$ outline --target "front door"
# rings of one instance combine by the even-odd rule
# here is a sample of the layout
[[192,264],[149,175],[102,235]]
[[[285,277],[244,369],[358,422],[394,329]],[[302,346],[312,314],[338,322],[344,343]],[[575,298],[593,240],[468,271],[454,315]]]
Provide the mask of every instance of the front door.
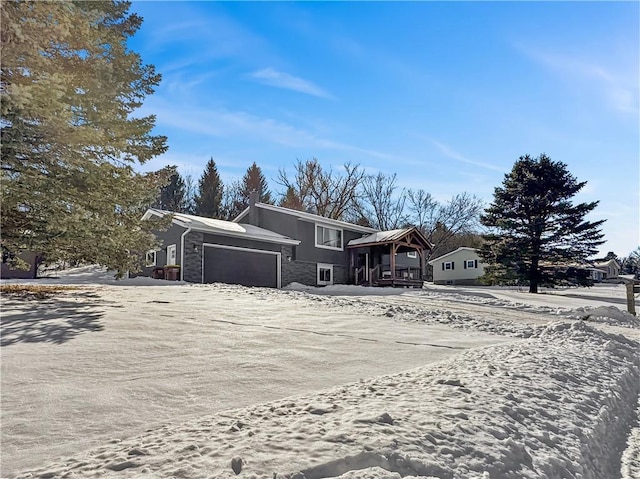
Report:
[[173,245],[169,245],[167,248],[167,265],[176,265],[177,263],[176,245],[175,244]]

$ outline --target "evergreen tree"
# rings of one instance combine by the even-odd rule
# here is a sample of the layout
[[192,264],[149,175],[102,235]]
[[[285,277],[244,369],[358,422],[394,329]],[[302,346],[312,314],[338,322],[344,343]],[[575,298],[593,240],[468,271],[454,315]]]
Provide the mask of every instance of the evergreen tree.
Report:
[[188,201],[185,183],[176,166],[170,166],[165,168],[168,179],[168,183],[161,187],[157,198],[152,207],[168,211],[180,213],[189,213]]
[[558,280],[554,275],[557,267],[567,267],[581,263],[597,252],[597,246],[604,243],[600,227],[605,220],[589,222],[583,218],[597,206],[598,202],[572,204],[571,198],[585,186],[587,182],[579,182],[569,173],[565,164],[553,161],[544,154],[534,159],[528,155],[520,157],[510,173],[506,174],[502,186],[495,189],[493,202],[481,217],[481,223],[493,230],[484,237],[485,242],[480,251],[483,260],[488,264],[487,275],[498,282],[522,280],[529,284],[529,292],[537,293],[539,284],[556,284]]
[[195,198],[195,214],[201,216],[213,218],[222,218],[222,208],[223,186],[214,160],[211,158],[207,164],[205,170],[198,183],[198,192]]
[[262,172],[261,168],[254,162],[247,170],[242,179],[241,188],[241,197],[244,202],[244,207],[242,207],[240,211],[244,210],[249,204],[249,199],[251,191],[256,191],[259,193],[258,202],[269,204],[273,204],[267,181]]
[[2,157],[1,175],[2,187],[2,251],[17,255],[21,250],[30,249],[52,260],[87,261],[124,271],[136,268],[138,253],[154,247],[153,222],[141,222],[146,206],[152,202],[163,179],[163,174],[137,174],[131,166],[137,162],[142,163],[166,150],[166,137],[150,135],[156,118],[134,116],[145,96],[152,93],[160,78],[151,65],[143,65],[138,54],[127,49],[127,41],[141,25],[141,17],[128,13],[129,3],[116,1],[83,2],[71,1],[43,2],[13,0],[3,2],[1,11],[0,42],[2,63],[0,73]]
[[300,197],[296,192],[295,188],[291,185],[287,187],[285,194],[281,198],[278,204],[279,206],[291,209],[293,210],[304,211],[303,203]]
[[250,194],[254,191],[258,192],[258,202],[270,204],[274,204],[270,192],[268,188],[267,181],[260,168],[254,162],[247,170],[240,182],[235,181],[226,189],[223,202],[224,204],[224,216],[231,221],[249,206]]

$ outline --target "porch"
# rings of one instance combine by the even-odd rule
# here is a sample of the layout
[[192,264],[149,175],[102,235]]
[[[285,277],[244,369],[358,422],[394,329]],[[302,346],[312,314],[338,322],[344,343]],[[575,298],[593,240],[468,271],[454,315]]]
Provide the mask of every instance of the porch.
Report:
[[413,227],[381,232],[350,241],[347,247],[350,251],[351,275],[350,279],[353,284],[359,285],[422,288],[425,271],[425,250],[430,249],[431,245],[421,232]]

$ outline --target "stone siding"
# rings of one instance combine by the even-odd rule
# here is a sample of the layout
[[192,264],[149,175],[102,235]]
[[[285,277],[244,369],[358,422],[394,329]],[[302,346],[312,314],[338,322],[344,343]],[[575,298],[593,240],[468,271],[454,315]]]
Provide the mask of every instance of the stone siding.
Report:
[[[295,260],[293,257],[293,247],[288,245],[283,245],[281,250],[282,254],[282,259],[281,282],[283,287],[293,282],[311,286],[317,286],[317,262],[312,262]],[[333,268],[334,284],[346,284],[348,279],[348,268],[343,266],[334,264]],[[290,262],[287,258],[291,258]]]
[[[203,239],[204,235],[200,232],[191,231],[185,236],[184,243],[185,252],[184,253],[184,281],[199,283],[202,283],[202,269]],[[195,246],[198,246],[198,252],[195,251]]]

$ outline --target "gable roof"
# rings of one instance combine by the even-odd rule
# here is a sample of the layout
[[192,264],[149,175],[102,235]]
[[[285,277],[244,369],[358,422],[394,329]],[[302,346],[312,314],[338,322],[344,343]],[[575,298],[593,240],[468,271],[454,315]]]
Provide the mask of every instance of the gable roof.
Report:
[[620,268],[620,265],[616,259],[612,258],[611,259],[604,261],[595,261],[594,264],[597,267],[602,267],[611,266],[612,262],[618,268]]
[[175,213],[163,210],[155,209],[148,209],[143,216],[143,220],[149,219],[152,215],[163,217],[167,215],[173,215],[173,223],[186,228],[196,231],[226,236],[243,238],[273,243],[282,244],[299,245],[299,241],[269,230],[252,225],[179,213]]
[[385,231],[379,231],[366,236],[349,241],[347,247],[357,247],[388,244],[396,242],[413,234],[417,237],[419,243],[422,243],[422,247],[429,248],[433,247],[427,239],[417,228],[413,227],[404,228]]
[[[327,218],[311,213],[291,209],[263,203],[256,203],[255,206],[259,208],[297,217],[299,219],[319,223],[338,228],[342,228],[363,233],[370,233],[378,231],[377,229],[358,225],[344,221]],[[246,207],[232,222],[239,222],[243,218],[248,215],[250,207]]]
[[455,250],[428,261],[428,264],[433,264],[437,261],[441,260],[447,257],[455,254],[463,250],[466,250],[475,253],[477,256],[477,251],[475,248],[467,247],[460,247]]

